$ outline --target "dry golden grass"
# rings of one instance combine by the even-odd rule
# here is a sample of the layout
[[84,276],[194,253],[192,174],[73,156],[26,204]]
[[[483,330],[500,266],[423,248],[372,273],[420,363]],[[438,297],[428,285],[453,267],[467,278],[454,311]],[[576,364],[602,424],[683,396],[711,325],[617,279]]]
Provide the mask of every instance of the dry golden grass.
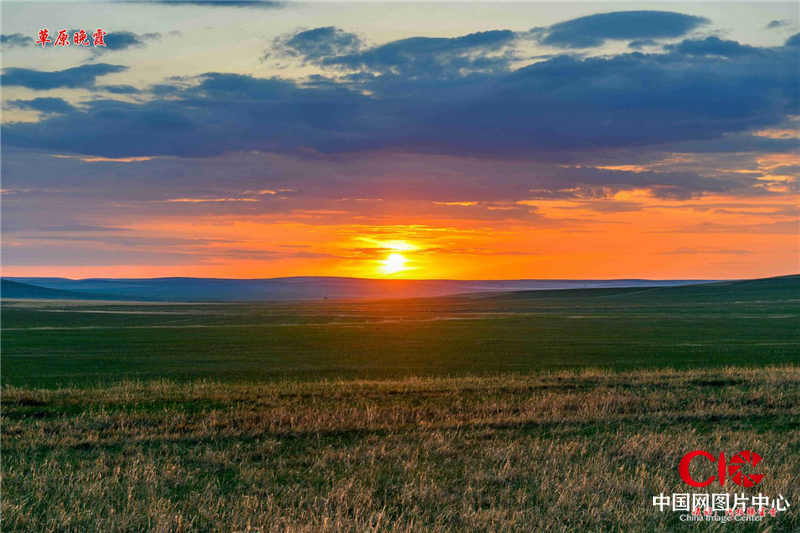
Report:
[[[393,381],[288,382],[265,384],[130,382],[102,389],[33,390],[10,387],[3,388],[3,531],[393,531],[682,531],[692,527],[715,531],[800,531],[798,479],[800,468],[800,372],[799,366],[753,369],[733,368],[689,371],[655,370],[621,373],[587,370],[582,372],[471,378],[416,378]],[[750,448],[765,457],[759,468],[766,476],[757,489],[768,495],[784,494],[793,505],[786,514],[754,524],[688,524],[678,521],[678,513],[660,512],[651,506],[654,494],[703,491],[686,486],[678,478],[677,463],[685,453],[698,448],[728,454]],[[715,492],[735,492],[735,484]]]

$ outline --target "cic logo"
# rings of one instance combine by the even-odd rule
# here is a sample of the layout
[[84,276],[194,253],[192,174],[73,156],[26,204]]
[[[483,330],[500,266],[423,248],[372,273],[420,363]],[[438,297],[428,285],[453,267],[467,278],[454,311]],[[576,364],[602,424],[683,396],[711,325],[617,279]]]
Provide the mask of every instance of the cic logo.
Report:
[[[749,450],[740,451],[727,461],[724,453],[720,453],[718,459],[710,453],[702,450],[695,450],[684,455],[679,464],[679,471],[681,479],[690,486],[697,487],[704,487],[717,480],[720,486],[725,486],[726,475],[737,485],[748,488],[752,487],[761,482],[763,475],[755,473],[749,474],[743,473],[742,469],[746,464],[754,468],[761,460],[761,456]],[[706,459],[717,466],[717,476],[711,476],[705,480],[699,481],[691,477],[689,470],[691,462],[698,457]]]

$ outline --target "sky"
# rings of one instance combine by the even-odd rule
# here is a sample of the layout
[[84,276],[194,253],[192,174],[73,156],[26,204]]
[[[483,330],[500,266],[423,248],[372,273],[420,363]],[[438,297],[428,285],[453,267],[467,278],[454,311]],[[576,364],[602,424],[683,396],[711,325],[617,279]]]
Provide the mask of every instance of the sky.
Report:
[[[319,275],[368,277],[477,279],[566,278],[736,279],[800,273],[800,17],[797,3],[563,2],[380,3],[216,2],[151,0],[146,2],[1,2],[2,13],[2,270],[4,276],[117,277],[185,276],[247,278]],[[35,44],[43,27],[54,42],[60,30],[106,32],[103,46]]]

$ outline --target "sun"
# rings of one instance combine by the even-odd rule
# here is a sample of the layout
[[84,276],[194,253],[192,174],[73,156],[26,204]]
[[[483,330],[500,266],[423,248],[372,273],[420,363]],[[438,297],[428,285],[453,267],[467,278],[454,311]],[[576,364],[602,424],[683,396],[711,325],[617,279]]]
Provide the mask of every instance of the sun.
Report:
[[408,268],[405,264],[409,261],[402,254],[394,252],[389,254],[385,259],[381,261],[379,270],[384,274],[389,275],[397,273],[405,270]]

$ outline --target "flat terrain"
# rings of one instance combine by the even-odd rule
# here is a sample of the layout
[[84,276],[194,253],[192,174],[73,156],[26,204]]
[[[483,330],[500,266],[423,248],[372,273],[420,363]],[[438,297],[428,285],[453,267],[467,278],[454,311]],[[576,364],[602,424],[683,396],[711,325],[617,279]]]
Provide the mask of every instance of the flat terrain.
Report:
[[570,368],[597,367],[621,370],[658,367],[685,368],[800,363],[800,276],[712,285],[640,289],[597,289],[528,292],[376,302],[236,303],[185,304],[42,300],[8,300],[2,307],[3,384],[46,387],[117,382],[121,380],[165,378],[176,380],[203,378],[226,381],[261,381],[269,379],[390,378],[417,376],[494,375],[500,373],[526,373]]
[[[710,531],[800,531],[800,327],[800,277],[653,289],[594,289],[375,302],[199,304],[40,300],[3,301],[2,531],[605,531],[628,532],[684,531],[691,526]],[[651,506],[653,495],[700,491],[681,483],[676,467],[681,456],[695,448],[730,455],[747,448],[764,456],[758,470],[766,476],[757,490],[772,497],[782,494],[793,506],[786,512],[758,523],[688,524]],[[707,492],[737,492],[731,483]]]

